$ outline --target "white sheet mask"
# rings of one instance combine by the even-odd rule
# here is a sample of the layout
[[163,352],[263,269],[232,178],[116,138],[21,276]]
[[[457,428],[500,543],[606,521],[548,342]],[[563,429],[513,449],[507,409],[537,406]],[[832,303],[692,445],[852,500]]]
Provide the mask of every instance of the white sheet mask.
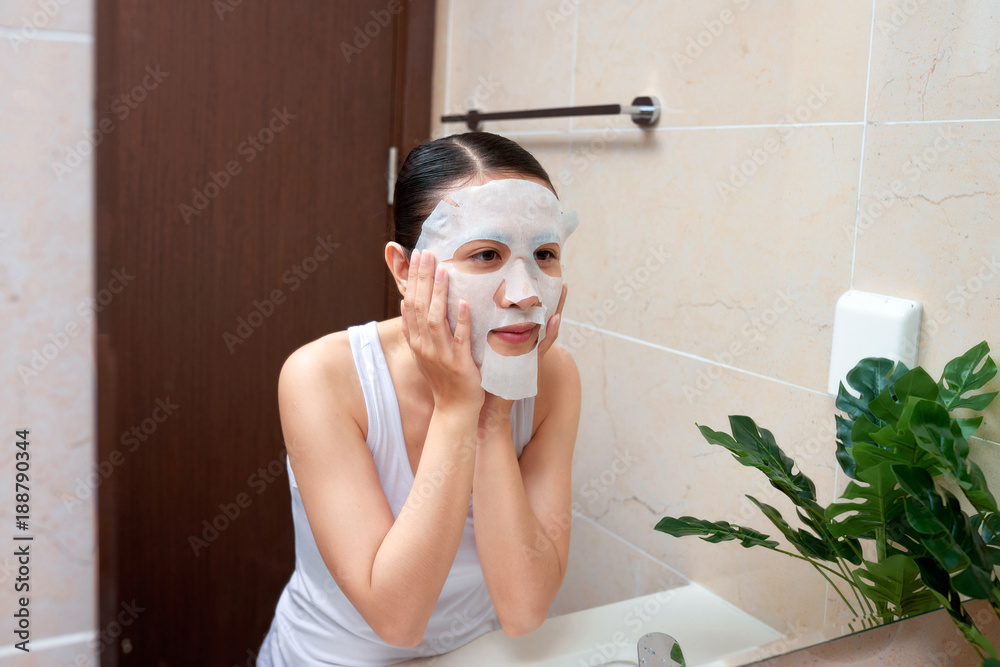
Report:
[[[563,284],[562,276],[550,276],[540,268],[534,254],[543,245],[554,243],[562,250],[567,237],[578,226],[575,212],[562,212],[561,205],[551,190],[534,182],[521,179],[498,179],[481,186],[470,186],[450,193],[457,206],[442,200],[424,222],[414,250],[431,250],[437,262],[444,263],[449,275],[449,294],[448,315],[453,331],[457,321],[458,303],[461,298],[469,303],[471,319],[471,347],[473,359],[480,368],[483,389],[502,398],[512,400],[533,396],[537,393],[537,343],[529,353],[517,356],[504,356],[493,350],[487,342],[487,333],[494,329],[524,322],[539,324],[538,344],[544,338],[546,323],[557,310]],[[499,270],[478,274],[460,272],[450,261],[460,247],[474,240],[491,240],[505,244],[510,250],[509,257]],[[526,306],[501,308],[495,298],[502,285],[506,301]]]

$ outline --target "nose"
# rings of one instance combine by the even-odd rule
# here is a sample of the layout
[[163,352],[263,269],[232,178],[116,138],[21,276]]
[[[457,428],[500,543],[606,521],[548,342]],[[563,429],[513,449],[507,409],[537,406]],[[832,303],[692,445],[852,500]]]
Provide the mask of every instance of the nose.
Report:
[[541,301],[537,286],[536,281],[530,274],[522,259],[516,259],[512,263],[507,274],[494,295],[494,300],[498,307],[503,308],[515,307],[521,309],[525,309],[541,305]]

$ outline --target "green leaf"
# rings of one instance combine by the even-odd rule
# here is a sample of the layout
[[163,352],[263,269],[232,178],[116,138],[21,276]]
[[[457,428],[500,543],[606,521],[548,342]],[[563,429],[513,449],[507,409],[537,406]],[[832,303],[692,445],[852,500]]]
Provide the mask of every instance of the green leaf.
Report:
[[900,376],[892,385],[893,392],[900,403],[904,402],[909,396],[935,401],[939,395],[939,387],[930,375],[921,367],[916,367]]
[[[975,399],[963,399],[963,394],[982,387],[997,374],[997,367],[993,359],[987,356],[990,349],[986,341],[982,341],[962,355],[952,360],[946,364],[939,384],[941,399],[945,408],[949,410],[964,407],[969,407],[968,403]],[[996,394],[994,392],[986,402],[987,406]],[[976,368],[983,361],[982,367],[977,373]],[[985,406],[973,409],[982,410]]]
[[954,423],[947,411],[943,406],[935,402],[917,399],[907,406],[907,416],[900,424],[901,428],[905,424],[912,430],[918,445],[934,457],[947,477],[960,487],[972,505],[979,511],[999,512],[996,501],[989,489],[985,477],[978,465],[968,460],[969,450],[969,443],[962,435],[960,427]]
[[841,467],[849,478],[855,478],[857,464],[854,458],[853,447],[855,443],[851,437],[852,425],[856,423],[839,415],[835,415],[837,439],[836,458]]
[[909,398],[921,398],[932,401],[938,397],[938,387],[932,378],[923,369],[918,367],[903,374],[890,386],[883,389],[876,398],[869,403],[869,409],[876,418],[885,424],[896,425],[902,415],[904,405]]
[[777,541],[770,540],[769,536],[753,529],[731,524],[725,521],[712,522],[688,516],[683,516],[678,518],[664,517],[655,525],[655,530],[669,534],[676,537],[695,535],[706,541],[714,543],[733,540],[739,540],[742,546],[747,548],[757,546],[773,549],[780,545]]
[[[907,493],[899,488],[890,463],[884,462],[879,465],[859,472],[859,480],[865,484],[850,482],[841,497],[841,501],[834,503],[827,507],[825,515],[827,519],[831,520],[830,531],[834,536],[849,536],[874,539],[878,531],[886,531],[889,524],[904,514],[903,500]],[[851,514],[836,523],[833,519],[849,513]],[[859,500],[863,502],[845,502]]]
[[686,663],[679,643],[675,641],[670,652],[670,659],[677,663],[681,667],[686,667]]
[[886,604],[895,618],[907,617],[936,609],[941,605],[938,597],[926,587],[921,578],[920,570],[912,558],[904,555],[895,555],[887,558],[881,563],[866,561],[863,568],[859,568],[853,572],[856,581],[868,599]]
[[961,430],[962,436],[967,439],[974,435],[983,421],[983,416],[978,416],[973,418],[958,418],[955,420]]
[[990,392],[976,395],[961,399],[957,404],[953,405],[953,409],[963,408],[972,410],[981,411],[988,407],[995,397],[997,396],[998,392]]
[[957,498],[947,491],[937,492],[933,480],[925,470],[896,465],[891,468],[900,484],[909,495],[904,501],[907,519],[917,533],[916,537],[932,556],[949,572],[955,573],[951,579],[952,588],[960,594],[979,599],[989,599],[993,590],[992,574],[994,558],[968,518],[962,511]]
[[821,538],[803,529],[794,529],[786,522],[777,509],[748,495],[748,497],[783,534],[786,538],[803,556],[831,562],[836,561],[838,555],[828,543]]
[[882,425],[872,413],[868,404],[909,370],[903,363],[894,364],[891,360],[880,358],[867,358],[860,361],[847,375],[848,384],[856,390],[860,397],[854,395],[840,382],[835,406],[846,413],[849,419],[837,416],[837,433],[838,437],[836,459],[849,478],[856,478],[856,463],[853,457],[853,447],[857,439],[852,437],[852,429],[856,421],[864,419],[878,427]]
[[886,461],[920,467],[926,469],[933,474],[937,473],[939,467],[934,457],[917,445],[915,437],[910,430],[898,431],[891,426],[886,426],[872,435],[878,444],[860,442],[855,444],[854,455],[858,469],[868,469]]
[[772,485],[791,499],[795,504],[808,507],[818,512],[823,511],[816,502],[815,485],[809,478],[800,472],[793,472],[794,462],[776,444],[771,432],[765,429],[759,429],[753,420],[744,416],[730,416],[730,423],[733,433],[732,437],[725,433],[715,431],[705,426],[698,426],[702,434],[709,443],[724,447],[729,450],[740,464],[759,469],[770,481]]
[[[867,358],[859,361],[846,377],[848,384],[860,394],[861,400],[870,401],[880,394],[882,390],[891,385],[909,369],[902,363],[896,363],[886,358]],[[844,409],[838,403],[837,408]]]
[[984,542],[988,546],[1000,546],[1000,515],[993,513],[985,513],[985,522],[983,516],[975,515],[971,517],[971,524],[980,534]]

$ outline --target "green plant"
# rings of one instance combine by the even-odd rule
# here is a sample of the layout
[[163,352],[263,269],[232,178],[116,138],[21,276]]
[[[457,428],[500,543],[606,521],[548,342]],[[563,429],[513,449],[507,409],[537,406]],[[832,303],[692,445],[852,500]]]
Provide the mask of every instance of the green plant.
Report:
[[[837,591],[853,615],[866,627],[945,607],[962,633],[991,667],[1000,667],[996,650],[962,606],[963,599],[986,599],[1000,618],[1000,582],[993,568],[1000,563],[1000,511],[979,466],[969,458],[969,438],[983,422],[982,413],[998,392],[977,392],[995,376],[998,370],[985,341],[949,362],[936,383],[925,370],[877,358],[862,359],[846,376],[855,396],[841,384],[835,404],[846,416],[837,415],[837,461],[851,480],[841,498],[825,508],[817,501],[814,484],[777,445],[771,433],[746,416],[729,416],[732,435],[697,425],[707,442],[727,448],[740,464],[758,469],[794,506],[802,527],[793,528],[776,508],[747,495],[798,553],[782,549],[779,542],[756,530],[722,521],[707,521],[688,516],[663,518],[654,529],[676,537],[694,535],[710,542],[737,540],[745,547],[763,547],[810,563]],[[869,544],[867,552],[874,560],[866,559],[861,544]]]

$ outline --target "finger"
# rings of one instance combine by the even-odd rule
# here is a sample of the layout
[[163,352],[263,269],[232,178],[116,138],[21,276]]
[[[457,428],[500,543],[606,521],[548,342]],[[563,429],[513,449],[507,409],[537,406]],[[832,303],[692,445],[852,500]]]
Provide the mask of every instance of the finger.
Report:
[[553,345],[558,335],[559,325],[561,321],[561,315],[557,314],[550,317],[546,326],[544,338],[538,344],[538,353],[540,357]]
[[421,253],[420,262],[417,272],[417,279],[416,292],[414,300],[415,318],[415,324],[421,338],[425,341],[432,341],[427,320],[434,287],[434,267],[435,261],[432,253],[426,250]]
[[407,320],[408,320],[407,314],[405,308],[405,300],[400,301],[400,308],[402,327],[404,338],[409,345],[410,342],[409,332]]
[[[438,337],[435,340],[443,344],[446,342],[446,338],[450,338],[452,333],[447,320],[447,314],[448,282],[449,276],[443,264],[438,264],[435,269],[432,296],[428,312],[428,327],[431,334]],[[449,348],[451,341],[447,341]]]
[[460,300],[458,306],[458,311],[455,331],[454,334],[454,343],[456,352],[460,357],[471,356],[471,315],[469,305],[465,300]]
[[407,279],[404,294],[403,305],[400,310],[404,315],[404,320],[408,325],[408,330],[415,336],[420,334],[415,328],[415,323],[413,319],[415,312],[415,308],[414,303],[417,290],[417,275],[420,259],[421,252],[415,249],[411,254],[407,272]]
[[568,291],[568,286],[563,284],[557,308],[556,314],[551,317],[546,325],[545,336],[539,345],[539,353],[540,355],[550,348],[557,338],[561,321],[561,315]]

